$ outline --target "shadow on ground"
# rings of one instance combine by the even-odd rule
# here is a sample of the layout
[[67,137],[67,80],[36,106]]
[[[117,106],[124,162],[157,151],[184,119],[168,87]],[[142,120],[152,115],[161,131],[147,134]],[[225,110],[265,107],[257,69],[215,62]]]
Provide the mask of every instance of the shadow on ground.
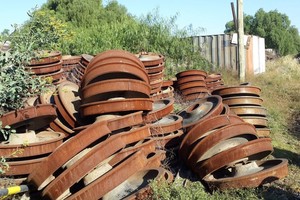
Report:
[[287,150],[281,149],[274,147],[274,151],[272,155],[277,158],[284,158],[288,159],[289,163],[289,164],[293,164],[299,167],[300,167],[300,155],[298,154]]

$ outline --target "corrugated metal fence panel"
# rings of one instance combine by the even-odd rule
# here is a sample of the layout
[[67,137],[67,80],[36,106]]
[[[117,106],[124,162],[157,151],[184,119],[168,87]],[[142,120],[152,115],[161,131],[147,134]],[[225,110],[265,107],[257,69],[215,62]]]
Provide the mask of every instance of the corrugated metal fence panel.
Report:
[[[229,70],[236,71],[238,70],[238,56],[237,45],[231,43],[232,36],[228,34],[222,34],[218,35],[194,36],[193,39],[193,43],[195,50],[199,50],[202,56],[204,56],[207,60],[213,64],[214,68],[218,67],[225,68]],[[253,42],[253,49],[251,53],[251,57],[245,59],[253,59],[253,65],[254,66],[246,66],[246,68],[253,70],[254,74],[264,72],[265,70],[265,46],[264,39],[257,36],[252,36]],[[245,50],[245,54],[247,57],[246,48]],[[251,64],[252,62],[247,62]],[[252,57],[253,54],[253,58]]]
[[193,43],[195,50],[200,49],[201,54],[209,61],[213,64],[214,67],[218,66],[224,68],[230,69],[234,71],[236,71],[237,67],[237,46],[231,44],[231,36],[226,34],[223,34],[219,35],[196,36],[193,37]]

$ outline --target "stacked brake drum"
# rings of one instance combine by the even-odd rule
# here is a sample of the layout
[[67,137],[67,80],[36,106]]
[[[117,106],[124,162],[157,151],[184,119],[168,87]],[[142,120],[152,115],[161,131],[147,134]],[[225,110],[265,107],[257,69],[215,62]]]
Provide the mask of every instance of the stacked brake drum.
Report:
[[213,94],[222,96],[223,100],[223,103],[228,105],[232,111],[242,118],[244,121],[254,125],[256,128],[257,133],[259,137],[270,137],[270,129],[268,129],[267,118],[267,110],[262,105],[263,101],[261,97],[260,98],[261,89],[257,87],[248,85],[238,85],[240,86],[223,87],[213,90],[212,93]]
[[184,100],[187,101],[192,101],[198,99],[204,98],[208,96],[210,94],[208,89],[207,89],[205,80],[207,76],[207,72],[200,70],[187,70],[176,74],[177,79],[177,83],[176,88],[182,95]]
[[40,77],[44,79],[49,79],[50,82],[53,82],[53,84],[58,84],[65,80],[65,78],[63,75],[64,71],[62,67],[63,62],[61,52],[57,51],[41,51],[37,53],[37,58],[32,59],[29,64],[24,68],[27,70],[34,76],[36,76]]

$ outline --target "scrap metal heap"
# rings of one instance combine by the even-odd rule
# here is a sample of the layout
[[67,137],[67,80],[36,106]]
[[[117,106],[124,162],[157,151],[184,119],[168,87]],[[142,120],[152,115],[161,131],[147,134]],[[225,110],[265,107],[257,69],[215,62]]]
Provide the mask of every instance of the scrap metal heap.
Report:
[[[175,80],[163,80],[165,57],[159,54],[142,52],[135,54],[121,50],[108,50],[95,56],[85,55],[74,57],[75,62],[69,57],[65,59],[63,68],[54,66],[61,65],[62,61],[58,60],[53,66],[56,70],[66,69],[68,81],[57,80],[57,85],[40,95],[31,105],[20,110],[4,114],[0,119],[4,126],[9,125],[17,131],[16,138],[0,143],[0,150],[6,155],[11,155],[9,160],[10,170],[6,171],[6,176],[14,176],[19,180],[32,185],[40,196],[46,199],[119,199],[126,198],[131,199],[140,198],[149,191],[149,180],[158,179],[173,182],[173,173],[164,168],[162,163],[172,160],[168,155],[171,151],[178,163],[183,162],[212,190],[217,189],[255,187],[285,177],[288,173],[286,159],[266,159],[273,151],[267,121],[267,114],[260,97],[260,88],[245,84],[233,87],[224,86],[221,74],[208,74],[201,70],[189,70],[178,73]],[[175,114],[174,107],[174,91],[180,92],[189,106]],[[49,64],[42,67],[34,64],[29,68],[37,74]],[[22,149],[22,153],[16,159],[12,155],[17,149]]]

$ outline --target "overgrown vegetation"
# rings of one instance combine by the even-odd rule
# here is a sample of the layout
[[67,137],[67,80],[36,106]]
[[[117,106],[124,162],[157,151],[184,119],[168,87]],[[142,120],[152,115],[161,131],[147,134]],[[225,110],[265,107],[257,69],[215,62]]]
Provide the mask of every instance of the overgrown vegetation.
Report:
[[42,8],[43,11],[52,10],[58,18],[69,25],[69,29],[75,34],[72,40],[64,40],[61,49],[64,54],[78,55],[85,53],[93,55],[106,50],[113,49],[122,49],[133,53],[137,53],[141,51],[156,52],[164,55],[167,59],[167,65],[170,70],[167,74],[169,74],[181,67],[188,68],[202,67],[208,70],[209,63],[196,52],[193,48],[192,43],[188,37],[192,35],[200,34],[200,30],[196,30],[191,27],[184,29],[179,29],[176,24],[177,16],[172,16],[168,18],[162,18],[157,10],[140,17],[133,16],[128,13],[126,8],[115,1],[111,1],[104,7],[100,1],[91,0],[85,1],[76,0],[72,1],[68,0],[61,1],[55,0],[49,0]]
[[[292,26],[289,17],[285,14],[280,13],[276,10],[273,10],[266,13],[263,9],[259,9],[254,16],[244,14],[244,28],[245,34],[256,35],[265,38],[266,48],[271,48],[276,50],[279,54],[279,55],[283,56],[291,54],[296,54],[300,52],[300,37],[298,29],[294,26]],[[229,33],[236,32],[235,27],[233,21],[231,21],[226,23],[225,27],[226,27],[225,33]]]

